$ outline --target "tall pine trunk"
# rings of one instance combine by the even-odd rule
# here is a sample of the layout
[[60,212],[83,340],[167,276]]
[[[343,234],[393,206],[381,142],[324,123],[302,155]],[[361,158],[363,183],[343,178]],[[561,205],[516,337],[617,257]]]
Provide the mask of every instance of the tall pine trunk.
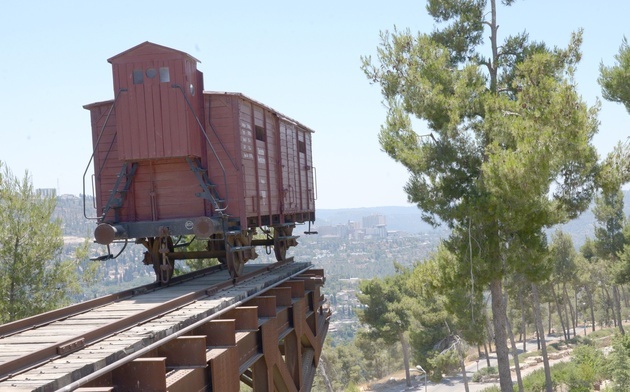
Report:
[[506,308],[503,298],[502,281],[500,277],[493,279],[490,283],[490,287],[492,307],[495,343],[500,381],[500,388],[502,392],[513,392],[513,388],[509,363],[509,351],[507,343]]
[[550,335],[552,331],[552,303],[550,302],[547,303],[548,311],[548,333],[546,334]]
[[595,326],[595,318],[594,309],[593,296],[591,291],[587,288],[586,287],[587,297],[589,302],[590,314],[591,312],[592,329],[593,333],[596,329]]
[[[508,317],[506,317],[506,324],[511,345],[512,351],[512,355],[514,362],[515,370],[517,378],[517,382],[518,386],[520,392],[524,392],[524,389],[521,375],[520,366],[518,355],[518,349],[516,345],[512,328],[511,324]],[[505,302],[507,304],[507,298]]]
[[486,317],[484,317],[486,321],[486,326],[487,338],[484,342],[484,346],[485,346],[487,341],[487,347],[485,347],[486,351],[486,356],[487,366],[489,367],[491,366],[489,354],[492,353],[492,342],[494,339],[494,332],[492,329],[492,323],[489,317],[487,317],[487,311],[486,311],[484,307],[484,314]]
[[399,332],[399,338],[401,343],[403,354],[403,360],[405,368],[406,383],[407,387],[411,387],[411,381],[409,365],[410,361],[409,348],[409,343],[403,331]]
[[469,392],[469,387],[466,369],[463,351],[462,348],[462,341],[460,340],[457,344],[457,348],[460,365],[462,373],[465,390],[465,392]]
[[567,338],[565,325],[562,313],[562,308],[559,303],[558,297],[553,283],[551,284],[550,284],[552,292],[556,305],[556,307],[560,321],[564,339],[566,344],[567,342],[568,344],[568,338]]
[[[551,375],[544,334],[543,332],[543,336],[539,336],[539,340],[541,344],[541,349],[543,358],[545,378],[546,382],[546,392],[553,392],[553,389]],[[536,284],[532,282],[532,294],[535,310],[535,322],[539,331],[544,331],[542,321],[538,292],[538,288]]]
[[525,310],[523,298],[523,289],[522,286],[519,290],[519,303],[521,310],[521,323],[522,327],[523,343],[523,351],[526,352],[527,336],[527,328],[525,316]]
[[490,359],[489,356],[488,346],[486,341],[484,338],[484,346],[485,358],[487,363],[487,367],[490,367],[491,365]]
[[615,311],[615,315],[617,320],[617,324],[620,332],[623,336],[625,332],[623,325],[621,313],[621,302],[620,297],[619,286],[615,285],[614,284],[613,288],[614,305],[616,309]]
[[[534,327],[536,334],[536,341],[538,350],[540,350],[540,336],[541,334],[539,330],[538,329],[538,322],[537,324],[535,319],[534,322]],[[535,314],[535,311],[534,312]]]
[[602,289],[605,294],[606,298],[606,307],[605,305],[606,313],[606,322],[610,324],[610,320],[609,311],[613,313],[612,319],[613,319],[615,325],[616,327],[616,321],[617,319],[615,315],[614,303],[612,307],[608,305],[612,302],[613,302],[610,297],[609,291],[603,286],[602,285]]
[[[576,318],[571,299],[569,297],[568,292],[566,288],[566,283],[563,283],[563,292],[567,305],[568,303],[572,324],[571,322],[572,326],[574,338],[577,336],[576,333]],[[568,312],[567,315],[567,319],[569,315],[569,313]],[[567,325],[567,329],[571,326]],[[568,334],[570,338],[570,331]]]

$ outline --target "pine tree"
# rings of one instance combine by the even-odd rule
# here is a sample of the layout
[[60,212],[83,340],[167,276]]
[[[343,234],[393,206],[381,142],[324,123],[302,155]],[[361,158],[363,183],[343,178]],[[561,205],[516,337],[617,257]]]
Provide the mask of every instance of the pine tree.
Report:
[[357,313],[359,320],[370,327],[369,332],[374,339],[383,339],[387,344],[401,343],[407,386],[411,386],[411,382],[409,369],[410,361],[409,342],[408,333],[412,320],[413,305],[408,286],[410,271],[397,265],[398,274],[381,279],[376,278],[360,282],[360,292],[357,296],[358,300],[366,307]]
[[[623,231],[625,223],[625,217],[623,211],[623,192],[618,188],[616,191],[608,192],[605,191],[596,197],[593,212],[598,224],[595,229],[595,246],[597,254],[604,262],[608,270],[613,271],[610,275],[615,275],[615,271],[618,271],[620,264],[620,256],[624,249],[624,236]],[[621,307],[621,296],[618,284],[612,284],[614,312],[617,326],[621,334],[625,333],[622,322]]]
[[56,197],[38,194],[33,188],[27,172],[22,180],[17,179],[0,161],[0,323],[5,323],[54,309],[69,302],[69,295],[78,291],[76,268],[74,261],[61,261],[63,244],[61,222],[51,218],[55,207]]
[[[523,252],[540,253],[547,246],[543,229],[568,220],[587,208],[591,198],[597,155],[591,141],[597,129],[597,107],[589,108],[577,93],[574,77],[575,68],[580,59],[581,31],[572,35],[567,48],[548,49],[544,44],[531,42],[525,32],[498,42],[497,0],[428,0],[427,10],[439,26],[433,32],[414,35],[409,31],[383,32],[376,65],[369,56],[363,59],[363,69],[369,79],[380,85],[388,111],[378,139],[385,152],[408,168],[411,176],[405,188],[410,200],[422,210],[426,221],[433,224],[445,223],[453,230],[448,246],[462,264],[472,265],[477,284],[489,286],[492,302],[492,313],[502,391],[513,391],[508,355],[505,304],[503,300],[503,277],[517,272],[534,282],[545,279],[550,271],[545,261],[521,256]],[[423,120],[431,132],[421,137],[412,128],[412,118]],[[485,30],[489,29],[490,45],[483,46]],[[514,0],[502,0],[503,5],[510,6]],[[488,55],[481,52],[490,47]]]
[[602,87],[603,97],[608,100],[615,102],[622,103],[630,114],[630,78],[627,76],[630,71],[630,46],[626,38],[624,37],[618,53],[615,57],[616,64],[612,66],[605,66],[602,62],[600,65],[600,75],[599,82]]

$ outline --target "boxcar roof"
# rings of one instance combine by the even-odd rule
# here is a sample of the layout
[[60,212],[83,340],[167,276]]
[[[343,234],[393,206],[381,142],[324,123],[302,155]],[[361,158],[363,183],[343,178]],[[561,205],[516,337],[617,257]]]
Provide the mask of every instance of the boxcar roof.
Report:
[[111,105],[114,101],[115,100],[111,99],[106,101],[101,101],[83,105],[83,108],[89,110],[93,107],[96,107],[101,106],[106,104],[110,104]]
[[254,103],[274,113],[280,117],[299,126],[312,133],[314,133],[314,130],[300,122],[279,112],[272,108],[239,92],[212,91],[203,91],[204,94],[215,95],[227,95],[236,96],[244,99]]
[[196,62],[200,62],[199,60],[189,54],[185,52],[174,49],[147,41],[142,43],[120,53],[112,57],[107,60],[108,62],[113,63],[117,60],[128,56],[147,55],[147,54],[153,56],[157,53],[171,54],[176,54],[179,56],[183,56],[188,57]]
[[[314,133],[314,130],[300,122],[277,111],[270,107],[241,93],[235,92],[213,91],[203,91],[203,94],[216,95],[227,95],[239,97],[254,103],[276,114],[280,117],[299,126],[312,133]],[[111,104],[115,101],[112,99],[109,100],[96,102],[84,105],[83,108],[89,110],[94,107],[96,107],[107,104]]]

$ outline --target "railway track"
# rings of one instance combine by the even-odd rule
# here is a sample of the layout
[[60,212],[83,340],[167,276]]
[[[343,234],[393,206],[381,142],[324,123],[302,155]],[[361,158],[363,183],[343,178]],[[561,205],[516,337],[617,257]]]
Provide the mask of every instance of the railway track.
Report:
[[284,263],[263,265],[248,264],[242,277],[231,279],[227,270],[220,268],[207,269],[195,276],[177,278],[167,287],[148,285],[8,324],[0,326],[0,391],[189,391],[193,390],[238,391],[242,382],[255,390],[309,390],[328,326],[328,317],[320,291],[324,279],[322,270],[312,269],[310,263]]

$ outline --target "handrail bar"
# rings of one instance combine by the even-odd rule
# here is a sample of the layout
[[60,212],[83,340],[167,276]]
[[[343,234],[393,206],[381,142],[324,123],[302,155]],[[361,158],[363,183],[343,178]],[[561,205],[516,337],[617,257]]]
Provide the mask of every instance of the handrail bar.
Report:
[[[178,89],[181,91],[185,101],[194,116],[197,123],[213,153],[222,171],[223,175],[225,191],[225,195],[224,200],[229,200],[228,193],[229,192],[227,184],[227,174],[225,168],[222,163],[213,145],[210,140],[208,135],[204,127],[199,119],[196,114],[192,105],[187,97],[183,88],[178,84],[174,84],[170,87]],[[211,128],[226,153],[227,157],[232,163],[235,168],[236,167],[225,147],[219,138],[216,132],[211,125]],[[227,204],[222,208],[216,208],[219,212],[227,210]],[[217,204],[218,207],[218,201]]]
[[83,175],[83,214],[86,219],[94,220],[98,220],[99,217],[87,217],[86,206],[85,181],[85,178],[94,158],[97,148],[100,142],[102,136],[112,113],[116,103],[122,92],[126,92],[129,90],[120,88],[116,96],[113,103],[109,110],[104,123],[100,131],[96,142],[94,145],[93,151],[90,158]]

